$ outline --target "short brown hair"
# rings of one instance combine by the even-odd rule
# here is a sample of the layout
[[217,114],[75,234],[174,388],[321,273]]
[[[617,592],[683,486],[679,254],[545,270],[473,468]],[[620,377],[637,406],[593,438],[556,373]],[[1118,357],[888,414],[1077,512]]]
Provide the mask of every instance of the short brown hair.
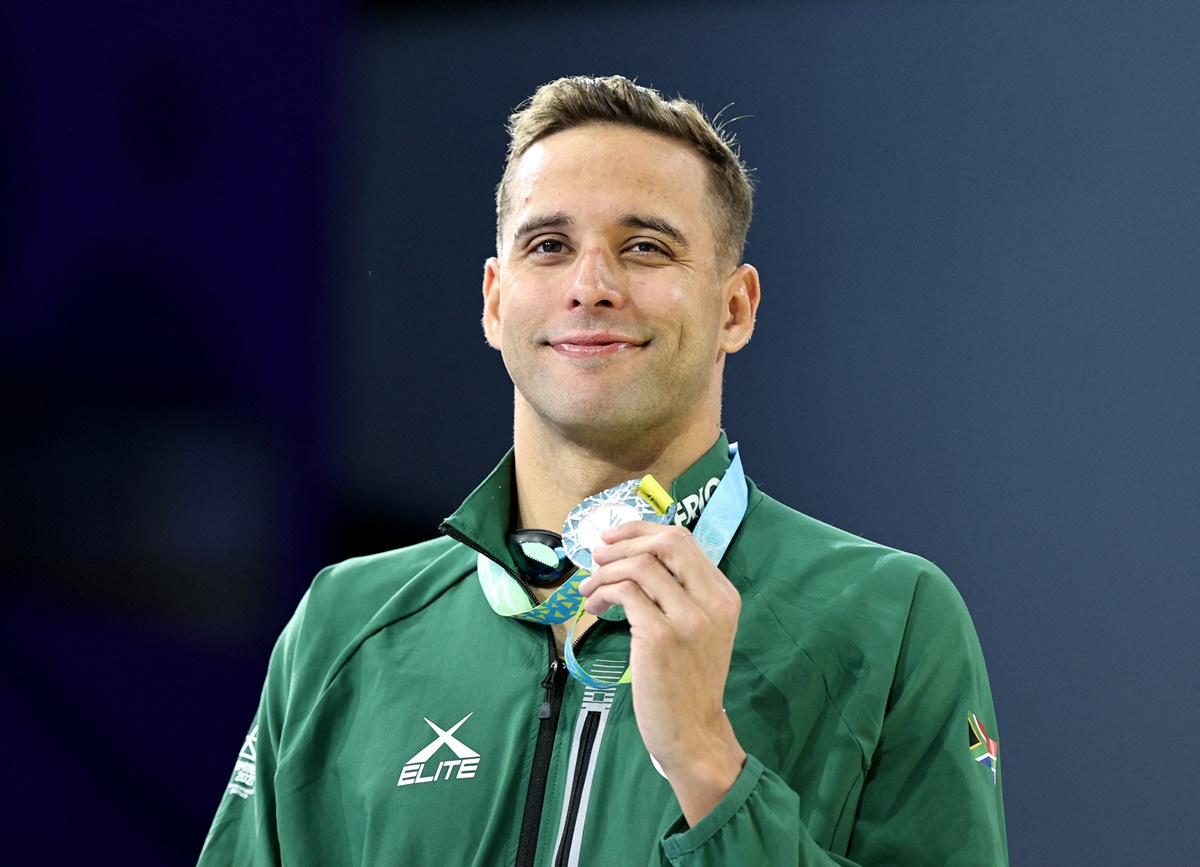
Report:
[[510,207],[509,188],[517,162],[534,143],[554,133],[589,124],[617,124],[642,129],[684,143],[700,156],[708,169],[719,261],[740,262],[752,213],[753,185],[748,170],[740,157],[735,137],[727,131],[725,124],[708,119],[696,105],[682,98],[667,100],[660,93],[621,76],[599,77],[572,76],[562,78],[539,87],[509,118],[510,141],[505,171],[496,193],[498,245]]

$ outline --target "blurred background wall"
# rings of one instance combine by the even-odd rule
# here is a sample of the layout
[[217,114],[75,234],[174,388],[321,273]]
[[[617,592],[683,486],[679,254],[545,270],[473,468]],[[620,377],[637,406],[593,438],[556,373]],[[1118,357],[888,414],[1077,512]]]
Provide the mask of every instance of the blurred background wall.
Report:
[[728,368],[725,427],[742,443],[748,472],[770,493],[817,517],[940,563],[967,599],[985,647],[996,698],[1013,864],[1191,864],[1200,846],[1186,733],[1200,712],[1197,545],[1200,522],[1200,166],[1200,8],[1192,0],[932,2],[595,3],[575,8],[520,2],[440,5],[215,0],[200,4],[42,2],[4,5],[0,19],[0,727],[9,758],[1,846],[6,862],[192,864],[253,712],[271,643],[322,564],[427,538],[509,444],[511,391],[500,362],[478,330],[480,269],[493,244],[492,190],[503,163],[505,115],[540,83],[563,74],[620,72],[732,115],[761,188],[747,256],[762,272],[765,299],[755,340]]

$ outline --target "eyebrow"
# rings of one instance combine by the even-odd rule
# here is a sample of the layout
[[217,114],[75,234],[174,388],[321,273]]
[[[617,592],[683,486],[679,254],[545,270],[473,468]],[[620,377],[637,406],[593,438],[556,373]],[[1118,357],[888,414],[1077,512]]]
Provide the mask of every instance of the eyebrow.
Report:
[[658,218],[633,214],[621,218],[620,225],[627,228],[644,229],[656,232],[665,236],[678,245],[684,247],[690,246],[684,234],[674,226],[664,220]]
[[[679,246],[687,248],[690,244],[682,231],[663,219],[637,214],[627,214],[620,219],[618,224],[625,228],[649,230],[663,235]],[[513,242],[532,234],[549,229],[559,229],[574,225],[574,219],[566,213],[559,212],[551,214],[531,217],[517,226],[512,235]]]
[[525,236],[547,229],[556,229],[573,225],[574,221],[569,215],[561,212],[547,215],[531,217],[516,227],[511,238],[514,242]]

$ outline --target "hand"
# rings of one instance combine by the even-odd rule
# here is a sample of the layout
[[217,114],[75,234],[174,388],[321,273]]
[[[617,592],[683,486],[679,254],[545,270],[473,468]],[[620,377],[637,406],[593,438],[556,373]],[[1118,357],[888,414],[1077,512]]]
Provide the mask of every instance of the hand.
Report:
[[635,717],[648,752],[658,761],[673,788],[689,824],[693,825],[723,798],[739,774],[746,757],[723,710],[723,696],[741,604],[737,589],[709,559],[687,529],[647,522],[630,522],[603,532],[604,545],[591,552],[598,568],[581,585],[587,612],[599,615],[614,605],[624,606],[631,633],[631,673]]

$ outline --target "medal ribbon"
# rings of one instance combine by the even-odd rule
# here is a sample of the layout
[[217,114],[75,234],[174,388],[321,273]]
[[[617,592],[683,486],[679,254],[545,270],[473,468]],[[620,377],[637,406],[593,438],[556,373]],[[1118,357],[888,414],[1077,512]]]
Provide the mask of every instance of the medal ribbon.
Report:
[[579,585],[590,573],[577,571],[546,600],[539,604],[532,604],[522,586],[499,564],[480,552],[477,559],[477,571],[482,588],[492,609],[503,616],[546,625],[561,623],[573,617],[582,606],[583,599],[578,589]]
[[[531,604],[523,588],[499,565],[482,553],[477,557],[477,574],[488,602],[498,614],[544,625],[560,623],[572,618],[577,622],[584,615],[583,598],[578,588],[589,573],[582,569],[574,574],[545,601],[539,604]],[[737,442],[729,445],[731,463],[718,486],[709,499],[692,534],[713,564],[719,564],[745,514],[748,502],[748,491]],[[573,650],[574,622],[564,644],[564,658],[569,672],[578,680],[595,689],[611,690],[631,679],[629,668],[617,680],[596,678],[585,671],[575,657]]]

